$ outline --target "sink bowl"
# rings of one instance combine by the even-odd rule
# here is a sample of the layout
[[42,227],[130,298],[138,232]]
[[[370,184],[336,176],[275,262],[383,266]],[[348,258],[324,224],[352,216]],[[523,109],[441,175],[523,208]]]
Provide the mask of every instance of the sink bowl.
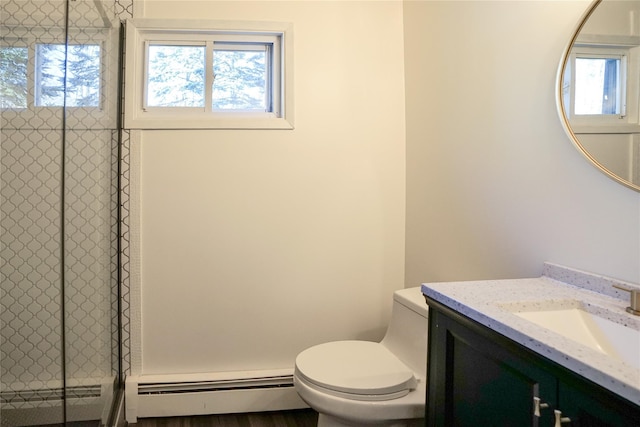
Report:
[[616,358],[635,368],[640,370],[640,319],[631,319],[623,314],[575,300],[543,302],[543,301],[527,304],[511,305],[510,311],[519,317],[606,355]]

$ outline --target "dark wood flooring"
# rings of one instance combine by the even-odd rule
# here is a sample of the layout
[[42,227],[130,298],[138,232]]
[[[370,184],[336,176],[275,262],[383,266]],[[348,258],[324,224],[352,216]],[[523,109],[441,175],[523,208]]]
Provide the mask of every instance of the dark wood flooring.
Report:
[[248,427],[317,427],[318,414],[314,411],[310,409],[270,412],[214,415],[181,417],[159,418],[153,418],[139,419],[136,424],[129,424],[133,427]]

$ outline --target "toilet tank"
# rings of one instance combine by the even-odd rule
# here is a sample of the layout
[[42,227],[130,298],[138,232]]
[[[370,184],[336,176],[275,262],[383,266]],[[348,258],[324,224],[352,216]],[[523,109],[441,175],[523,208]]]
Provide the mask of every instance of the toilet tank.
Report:
[[428,308],[420,287],[399,290],[394,292],[391,319],[385,335],[381,343],[393,353],[418,375],[423,381],[426,377],[427,347],[428,319]]

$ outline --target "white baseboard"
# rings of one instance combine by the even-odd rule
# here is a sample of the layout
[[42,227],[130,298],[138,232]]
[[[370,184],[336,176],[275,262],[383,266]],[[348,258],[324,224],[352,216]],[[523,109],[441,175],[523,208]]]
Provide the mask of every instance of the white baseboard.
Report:
[[64,415],[68,421],[75,422],[101,420],[105,425],[111,405],[111,400],[113,396],[112,378],[101,378],[99,379],[73,379],[67,382],[67,386],[64,390],[59,383],[52,382],[46,383],[49,387],[42,387],[43,383],[15,383],[4,386],[5,391],[0,392],[0,401],[2,426],[9,425],[14,427],[55,424],[64,422]]
[[274,411],[307,408],[308,406],[298,395],[293,386],[291,370],[274,370],[268,371],[233,372],[174,375],[144,375],[127,377],[125,385],[125,394],[126,422],[135,424],[138,418],[201,415],[232,413]]
[[[18,427],[56,424],[60,424],[64,423],[63,400],[59,399],[54,401],[38,402],[27,402],[17,407],[17,405],[2,405],[1,416],[3,425]],[[71,422],[94,421],[99,421],[104,407],[104,401],[93,399],[85,399],[71,398],[67,400],[67,421]]]

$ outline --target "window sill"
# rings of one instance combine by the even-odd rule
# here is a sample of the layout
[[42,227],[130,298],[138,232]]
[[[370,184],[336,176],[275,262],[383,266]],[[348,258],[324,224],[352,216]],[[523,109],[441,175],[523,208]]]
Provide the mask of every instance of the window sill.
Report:
[[640,125],[632,123],[610,124],[592,124],[588,125],[580,124],[575,124],[571,123],[571,128],[575,134],[629,134],[640,133]]
[[284,118],[275,117],[270,115],[255,115],[227,117],[211,116],[198,118],[192,116],[180,118],[173,117],[165,118],[155,115],[151,118],[147,118],[137,117],[125,119],[125,128],[130,129],[221,129],[236,130],[240,129],[259,130],[266,130],[271,129],[278,130],[290,130],[294,129],[293,123]]

